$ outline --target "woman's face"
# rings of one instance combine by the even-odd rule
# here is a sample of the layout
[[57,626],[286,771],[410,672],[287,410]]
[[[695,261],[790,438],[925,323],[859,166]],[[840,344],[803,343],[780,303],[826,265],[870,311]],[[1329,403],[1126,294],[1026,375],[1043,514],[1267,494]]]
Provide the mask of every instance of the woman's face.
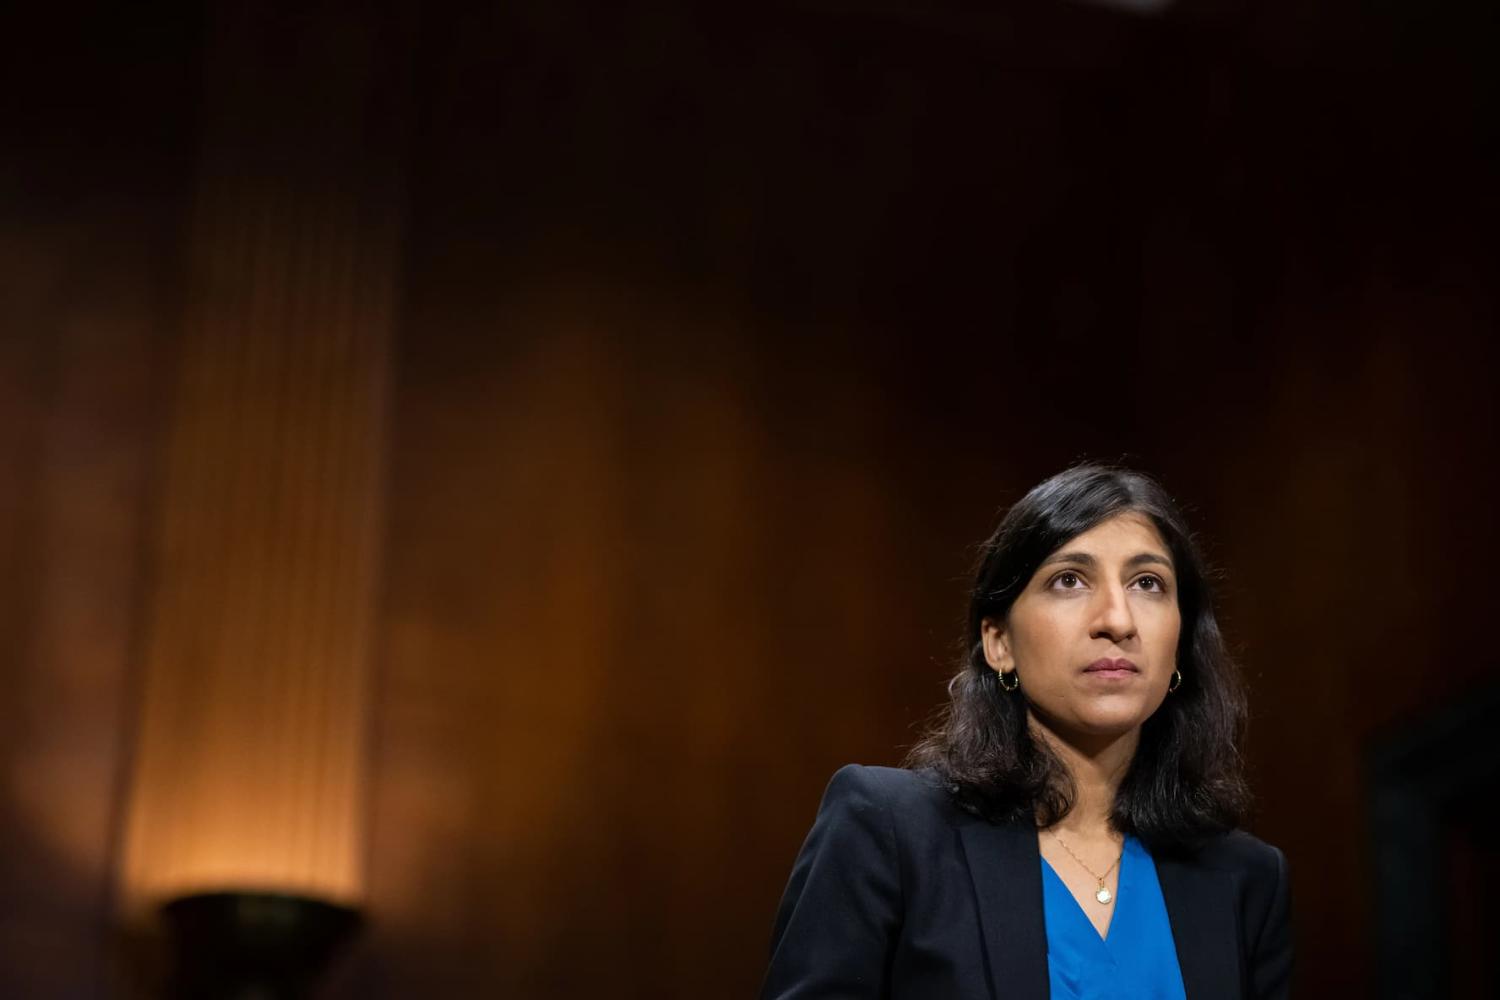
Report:
[[1177,582],[1170,554],[1155,526],[1143,514],[1120,514],[1071,539],[1045,559],[1003,620],[985,619],[981,630],[988,665],[999,671],[1015,670],[1035,721],[1069,742],[1088,743],[1132,733],[1162,705],[1174,669],[1181,621],[1177,598]]

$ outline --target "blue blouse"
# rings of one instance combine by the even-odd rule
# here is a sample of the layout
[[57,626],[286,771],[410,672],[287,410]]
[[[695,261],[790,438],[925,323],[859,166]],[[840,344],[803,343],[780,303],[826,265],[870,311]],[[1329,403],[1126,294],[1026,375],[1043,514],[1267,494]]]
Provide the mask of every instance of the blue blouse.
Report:
[[1152,857],[1135,837],[1126,835],[1120,862],[1115,909],[1105,937],[1101,937],[1072,894],[1047,860],[1042,858],[1045,920],[1051,1000],[1186,1000],[1168,915]]

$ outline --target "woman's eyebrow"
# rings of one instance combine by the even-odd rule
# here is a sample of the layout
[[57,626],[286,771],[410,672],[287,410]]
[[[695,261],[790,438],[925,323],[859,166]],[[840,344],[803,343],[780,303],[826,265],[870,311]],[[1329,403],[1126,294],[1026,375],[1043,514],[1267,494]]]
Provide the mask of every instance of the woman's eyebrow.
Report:
[[1086,552],[1078,551],[1063,551],[1055,553],[1042,561],[1041,566],[1045,566],[1056,563],[1072,563],[1092,568],[1098,563],[1094,556]]
[[[1080,551],[1064,551],[1053,554],[1043,561],[1042,566],[1058,563],[1070,563],[1092,568],[1097,567],[1098,561],[1091,553]],[[1157,553],[1149,552],[1141,552],[1126,560],[1126,568],[1146,564],[1158,564],[1170,569],[1174,568],[1170,559]]]

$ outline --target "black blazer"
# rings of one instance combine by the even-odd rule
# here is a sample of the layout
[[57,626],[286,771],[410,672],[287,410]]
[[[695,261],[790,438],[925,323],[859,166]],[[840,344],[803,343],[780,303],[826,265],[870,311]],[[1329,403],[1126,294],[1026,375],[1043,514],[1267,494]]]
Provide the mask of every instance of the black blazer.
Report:
[[[995,825],[961,810],[932,776],[905,770],[850,765],[833,775],[813,827],[796,861],[775,921],[771,960],[761,993],[763,1000],[855,1000],[860,997],[887,1000],[1041,1000],[1050,996],[1041,869],[1036,830],[1024,824]],[[1288,880],[1282,852],[1238,830],[1220,837],[1188,858],[1156,860],[1188,1000],[1256,1000],[1287,997],[1292,960]]]

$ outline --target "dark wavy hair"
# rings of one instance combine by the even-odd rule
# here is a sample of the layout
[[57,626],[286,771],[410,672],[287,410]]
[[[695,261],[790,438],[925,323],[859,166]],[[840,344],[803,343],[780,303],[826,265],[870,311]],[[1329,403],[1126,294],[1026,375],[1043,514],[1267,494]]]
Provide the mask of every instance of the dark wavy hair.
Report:
[[1026,691],[1004,692],[982,652],[981,624],[985,618],[1004,619],[1043,560],[1073,538],[1116,515],[1135,512],[1152,522],[1170,551],[1176,571],[1181,628],[1177,658],[1182,683],[1143,725],[1136,754],[1119,788],[1110,820],[1118,831],[1137,835],[1153,852],[1188,849],[1243,822],[1250,803],[1240,749],[1246,722],[1246,702],[1239,677],[1215,618],[1207,570],[1179,508],[1158,483],[1139,471],[1082,463],[1037,485],[1007,511],[993,535],[983,543],[970,599],[964,653],[959,671],[949,684],[949,701],[922,739],[908,754],[905,766],[935,770],[964,809],[998,823],[1030,819],[1044,828],[1064,817],[1074,805],[1075,789],[1065,766],[1029,728]]

